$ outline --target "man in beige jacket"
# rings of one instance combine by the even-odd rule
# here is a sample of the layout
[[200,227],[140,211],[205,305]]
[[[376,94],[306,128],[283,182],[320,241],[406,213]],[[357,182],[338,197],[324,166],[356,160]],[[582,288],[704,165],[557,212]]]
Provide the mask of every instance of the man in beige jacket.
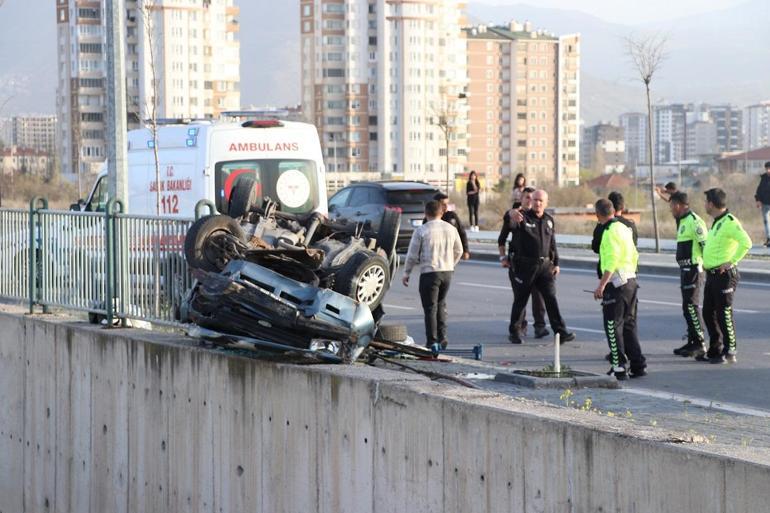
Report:
[[455,227],[441,220],[442,211],[440,203],[436,201],[426,202],[425,213],[427,222],[415,230],[412,236],[407,253],[402,281],[404,286],[408,286],[411,272],[418,265],[420,274],[419,291],[424,312],[426,335],[426,346],[432,349],[435,353],[447,347],[446,322],[446,299],[455,267],[463,255],[462,243]]

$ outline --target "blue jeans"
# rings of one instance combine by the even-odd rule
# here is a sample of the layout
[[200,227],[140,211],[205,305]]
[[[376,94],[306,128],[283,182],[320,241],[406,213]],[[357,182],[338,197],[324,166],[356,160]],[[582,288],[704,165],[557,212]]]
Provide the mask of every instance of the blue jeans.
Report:
[[762,215],[767,239],[770,240],[770,204],[762,204]]

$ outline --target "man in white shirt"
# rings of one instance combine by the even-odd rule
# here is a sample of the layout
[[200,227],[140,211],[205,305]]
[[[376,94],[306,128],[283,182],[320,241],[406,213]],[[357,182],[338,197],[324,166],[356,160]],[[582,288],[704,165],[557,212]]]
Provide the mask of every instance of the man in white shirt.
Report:
[[426,336],[426,346],[432,349],[435,353],[447,347],[446,324],[446,299],[454,269],[463,254],[462,244],[458,233],[454,226],[441,220],[442,211],[440,203],[436,201],[426,202],[425,213],[427,222],[414,231],[409,245],[404,268],[403,285],[408,286],[411,272],[418,265],[420,274],[419,290],[424,313]]

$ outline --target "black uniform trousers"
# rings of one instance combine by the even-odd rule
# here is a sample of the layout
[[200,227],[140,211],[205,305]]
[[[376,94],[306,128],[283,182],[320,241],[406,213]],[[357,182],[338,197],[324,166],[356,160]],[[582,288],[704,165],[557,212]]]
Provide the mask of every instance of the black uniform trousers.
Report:
[[[531,290],[531,305],[535,329],[545,328],[545,313],[546,313],[544,300],[542,295],[537,288],[533,286]],[[526,317],[526,304],[518,319],[511,318],[511,323],[509,326],[509,333],[523,333],[526,329],[527,324]],[[516,275],[514,265],[511,261],[508,271],[509,279],[513,290],[515,290],[516,285],[515,280]]]
[[636,279],[629,279],[626,284],[616,288],[611,282],[607,284],[604,290],[602,305],[605,332],[609,345],[611,358],[610,360],[613,367],[625,367],[630,363],[631,372],[640,371],[646,367],[646,360],[642,353],[637,333],[637,295],[638,285]]
[[420,275],[419,288],[420,297],[424,312],[424,319],[426,334],[426,345],[430,346],[434,343],[439,343],[447,340],[446,320],[447,316],[446,305],[446,299],[449,289],[453,273],[450,271],[436,272],[424,273]]
[[703,328],[703,320],[700,308],[700,290],[703,284],[704,274],[696,264],[689,266],[680,266],[680,286],[681,290],[683,314],[687,325],[688,343],[693,344],[703,344],[705,339]]
[[509,327],[509,334],[518,334],[516,330],[517,325],[524,315],[526,306],[533,289],[540,292],[553,332],[563,333],[567,330],[565,323],[560,313],[556,297],[555,279],[553,273],[553,266],[550,260],[546,259],[529,261],[515,258],[511,282],[514,296]]
[[722,274],[715,270],[706,272],[706,278],[704,291],[703,316],[710,340],[708,357],[716,357],[724,353],[736,354],[736,337],[732,305],[734,296],[739,280],[738,268],[734,267]]

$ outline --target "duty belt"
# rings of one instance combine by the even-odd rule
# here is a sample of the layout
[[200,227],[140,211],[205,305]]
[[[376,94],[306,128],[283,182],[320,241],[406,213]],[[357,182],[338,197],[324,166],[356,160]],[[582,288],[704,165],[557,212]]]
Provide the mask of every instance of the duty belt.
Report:
[[548,263],[552,260],[546,257],[520,257],[514,256],[513,261],[516,263],[535,264]]
[[[721,268],[718,267],[711,269],[706,269],[706,273],[714,275],[716,274],[720,274],[720,269]],[[731,266],[728,270],[728,272],[732,272],[735,270],[735,266]]]

